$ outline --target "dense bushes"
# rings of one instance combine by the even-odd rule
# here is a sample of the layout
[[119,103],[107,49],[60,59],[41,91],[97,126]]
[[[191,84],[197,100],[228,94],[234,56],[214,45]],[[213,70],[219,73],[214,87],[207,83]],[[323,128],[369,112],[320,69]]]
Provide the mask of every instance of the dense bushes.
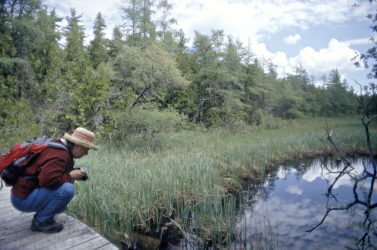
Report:
[[20,101],[13,103],[6,103],[0,98],[0,105],[5,108],[1,110],[0,117],[0,153],[4,152],[5,150],[10,148],[14,143],[22,141],[26,139],[30,139],[36,136],[40,135],[40,131],[39,127],[34,120],[33,113],[31,109],[29,104],[25,101]]
[[185,118],[185,117],[173,111],[165,110],[167,111],[161,111],[138,109],[132,109],[128,111],[119,113],[115,119],[115,127],[113,131],[107,135],[112,142],[124,144],[132,148],[142,148],[146,146],[154,150],[163,147],[158,134],[173,132],[188,128],[189,124]]

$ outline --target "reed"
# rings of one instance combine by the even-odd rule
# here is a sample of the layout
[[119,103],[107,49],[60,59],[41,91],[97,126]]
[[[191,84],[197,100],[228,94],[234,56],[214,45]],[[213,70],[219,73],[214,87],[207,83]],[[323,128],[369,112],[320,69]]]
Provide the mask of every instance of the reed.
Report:
[[[206,130],[202,129],[155,135],[147,138],[134,138],[139,144],[124,142],[123,146],[116,146],[110,142],[103,142],[100,150],[77,162],[78,165],[88,165],[90,181],[77,183],[77,194],[69,209],[71,213],[95,227],[110,238],[118,240],[132,237],[133,232],[156,233],[165,222],[173,222],[186,233],[195,230],[195,234],[200,236],[195,243],[203,243],[211,239],[213,244],[230,242],[240,204],[238,198],[228,194],[245,190],[244,180],[262,181],[268,170],[285,161],[335,153],[324,137],[326,125],[334,128],[334,138],[347,153],[361,152],[365,151],[364,135],[361,127],[355,118],[346,118],[342,119],[307,119],[281,122],[279,129],[254,128],[243,128],[238,131],[223,129]],[[374,128],[372,141],[376,143],[376,132]]]

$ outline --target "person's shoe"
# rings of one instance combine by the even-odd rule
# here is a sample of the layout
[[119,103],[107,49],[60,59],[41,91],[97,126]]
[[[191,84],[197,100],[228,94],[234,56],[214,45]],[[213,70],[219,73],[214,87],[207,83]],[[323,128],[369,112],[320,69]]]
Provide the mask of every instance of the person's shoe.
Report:
[[37,231],[45,233],[55,233],[59,232],[63,229],[63,225],[53,220],[48,221],[44,222],[40,222],[34,217],[32,221],[31,228],[32,231]]

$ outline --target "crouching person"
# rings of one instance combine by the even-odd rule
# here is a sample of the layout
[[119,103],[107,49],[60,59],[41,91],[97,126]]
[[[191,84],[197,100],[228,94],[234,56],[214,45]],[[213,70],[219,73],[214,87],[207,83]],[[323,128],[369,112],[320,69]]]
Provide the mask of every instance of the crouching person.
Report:
[[24,174],[18,178],[16,183],[11,190],[11,202],[16,209],[23,212],[35,212],[31,225],[31,230],[47,233],[54,233],[59,232],[63,229],[63,225],[54,220],[55,215],[63,212],[74,195],[74,188],[73,181],[82,179],[86,176],[85,172],[79,169],[74,169],[74,160],[82,157],[87,154],[89,149],[97,149],[94,143],[95,138],[95,134],[79,126],[71,135],[66,133],[63,138],[53,141],[64,146],[64,149],[49,147],[40,153],[26,169]]

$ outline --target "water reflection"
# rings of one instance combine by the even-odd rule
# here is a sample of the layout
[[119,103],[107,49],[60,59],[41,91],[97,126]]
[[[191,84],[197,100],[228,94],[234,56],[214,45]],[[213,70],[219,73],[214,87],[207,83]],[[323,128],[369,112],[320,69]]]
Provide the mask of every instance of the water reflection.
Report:
[[[354,193],[355,181],[365,173],[366,168],[373,172],[371,164],[360,158],[351,162],[352,170],[338,179],[340,169],[344,169],[343,162],[329,161],[318,159],[308,164],[302,164],[298,166],[280,167],[276,173],[271,174],[265,184],[252,199],[253,206],[247,209],[238,224],[238,240],[233,244],[233,248],[238,249],[244,248],[249,249],[265,249],[269,248],[278,249],[340,249],[349,248],[353,249],[364,248],[377,248],[377,219],[377,209],[369,209],[369,218],[372,223],[369,228],[369,241],[362,245],[358,244],[367,231],[364,224],[366,207],[362,204],[354,203],[355,199]],[[373,178],[366,178],[359,182],[357,194],[359,200],[370,197],[370,204],[377,203],[376,192],[368,192]],[[353,204],[350,209],[341,209],[349,204]],[[329,208],[334,209],[325,218]],[[306,231],[318,227],[309,233]],[[375,191],[377,185],[373,185]],[[328,188],[332,185],[331,191]],[[326,196],[330,191],[331,195]],[[324,218],[326,219],[320,224]]]

